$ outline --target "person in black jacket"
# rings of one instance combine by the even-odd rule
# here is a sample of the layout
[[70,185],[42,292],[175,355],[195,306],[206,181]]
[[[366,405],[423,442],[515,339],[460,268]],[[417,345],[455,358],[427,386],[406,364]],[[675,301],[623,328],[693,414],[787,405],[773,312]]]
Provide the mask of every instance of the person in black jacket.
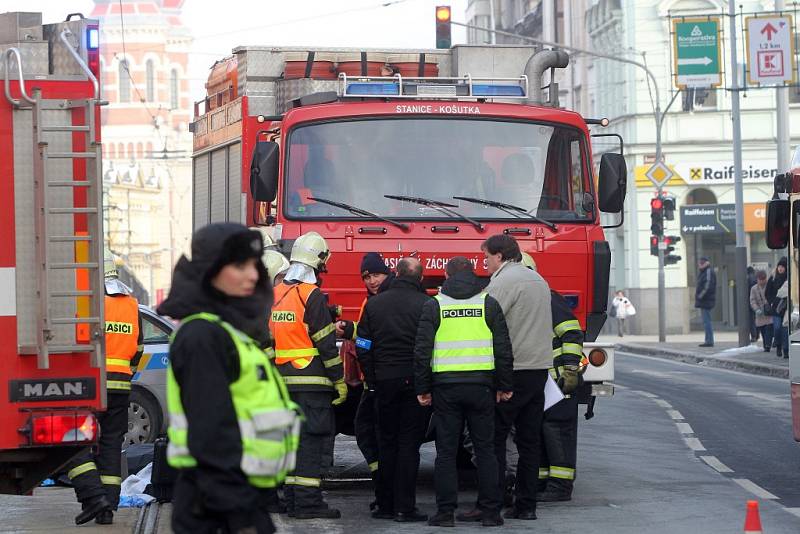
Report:
[[705,333],[705,338],[704,343],[700,344],[701,347],[714,347],[714,340],[713,327],[711,317],[711,310],[715,307],[716,299],[716,275],[707,257],[701,257],[698,262],[699,272],[697,277],[695,297],[695,307],[700,309]]
[[765,291],[765,295],[772,309],[776,313],[772,316],[773,326],[773,338],[778,357],[783,357],[784,352],[788,355],[788,335],[784,334],[783,320],[785,313],[777,313],[778,308],[778,304],[780,300],[777,296],[777,292],[787,279],[787,257],[783,256],[779,261],[773,274],[768,280]]
[[[751,342],[757,342],[759,335],[755,322],[755,313],[751,308],[749,311],[750,328],[750,332]],[[747,266],[747,282],[748,296],[751,291],[753,286],[755,286],[757,282],[756,278],[755,269],[751,266]]]
[[502,503],[497,458],[495,454],[495,403],[511,400],[513,384],[513,364],[512,345],[502,309],[495,299],[483,292],[483,285],[474,273],[471,262],[462,256],[450,259],[445,269],[446,279],[437,298],[425,305],[417,332],[415,348],[415,385],[420,405],[433,405],[436,424],[436,442],[435,481],[437,514],[427,522],[433,526],[454,526],[454,512],[457,507],[458,481],[456,458],[463,426],[466,421],[477,458],[478,484],[478,508],[458,517],[462,521],[480,521],[485,526],[497,526],[503,523],[500,513]]
[[428,516],[415,511],[415,490],[419,461],[419,448],[424,440],[431,410],[418,404],[413,383],[415,335],[423,307],[430,299],[422,287],[422,265],[416,258],[404,258],[397,264],[397,276],[391,283],[389,289],[367,300],[358,326],[356,343],[359,360],[363,368],[367,383],[375,389],[378,423],[380,476],[377,481],[377,508],[372,516],[376,518],[393,518],[399,522],[425,521]]
[[[232,338],[223,327],[206,321],[196,320],[188,322],[178,330],[170,348],[171,369],[180,388],[181,399],[191,430],[188,435],[188,447],[197,463],[196,467],[182,469],[174,489],[172,527],[174,532],[194,534],[224,532],[272,533],[275,529],[264,506],[265,492],[251,485],[242,469],[242,437],[229,386],[239,379],[240,359]],[[251,337],[263,348],[270,344],[267,320],[273,296],[267,273],[260,258],[262,250],[260,234],[235,223],[215,223],[202,228],[193,235],[191,248],[192,260],[181,257],[174,270],[169,296],[157,309],[158,313],[180,320],[201,312],[211,313]],[[230,264],[242,271],[241,292],[222,292],[214,281],[219,273]]]

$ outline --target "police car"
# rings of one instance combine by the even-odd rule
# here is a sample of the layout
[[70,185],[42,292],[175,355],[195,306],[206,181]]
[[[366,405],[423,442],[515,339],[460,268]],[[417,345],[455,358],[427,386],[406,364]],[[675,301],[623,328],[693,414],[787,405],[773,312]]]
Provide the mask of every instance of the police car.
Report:
[[140,305],[139,309],[142,319],[144,351],[135,374],[132,378],[132,387],[129,406],[128,431],[125,437],[125,444],[150,443],[166,432],[167,419],[166,412],[166,371],[168,363],[168,349],[169,337],[175,327],[169,320],[160,316],[150,308]]

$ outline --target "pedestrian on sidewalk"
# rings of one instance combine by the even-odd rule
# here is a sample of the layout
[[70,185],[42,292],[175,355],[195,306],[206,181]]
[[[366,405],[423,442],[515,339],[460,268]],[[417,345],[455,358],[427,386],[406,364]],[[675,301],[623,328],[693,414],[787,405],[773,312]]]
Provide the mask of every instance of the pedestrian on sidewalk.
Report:
[[777,296],[777,292],[787,279],[787,257],[782,257],[779,261],[773,274],[769,279],[765,289],[765,295],[773,312],[772,318],[773,326],[773,339],[776,349],[778,357],[782,357],[785,351],[788,353],[788,336],[786,336],[786,343],[784,346],[783,323],[785,308],[782,313],[778,313],[778,304],[781,299]]
[[612,316],[616,318],[618,330],[618,336],[623,337],[626,332],[625,321],[627,318],[636,314],[635,308],[628,298],[627,298],[622,290],[618,290],[612,302]]
[[707,257],[701,257],[698,262],[699,272],[697,278],[695,297],[695,307],[700,309],[704,327],[705,337],[704,343],[700,344],[700,347],[714,347],[714,338],[713,327],[711,319],[711,310],[715,307],[716,301],[716,276],[709,260]]
[[756,326],[762,338],[764,352],[770,352],[773,335],[773,321],[771,315],[771,308],[765,294],[767,282],[767,275],[765,271],[759,270],[756,275],[757,283],[751,290],[750,295],[750,307],[754,311],[756,318]]
[[[750,332],[751,342],[756,342],[759,336],[758,331],[756,327],[755,320],[755,314],[753,310],[749,309]],[[755,269],[751,266],[747,266],[747,273],[748,295],[757,282],[756,278]]]
[[374,389],[378,429],[378,452],[380,471],[376,487],[377,507],[372,516],[377,519],[393,519],[398,522],[425,522],[429,517],[416,509],[416,484],[420,459],[419,450],[424,440],[430,418],[431,409],[418,403],[414,384],[415,364],[415,343],[418,325],[425,306],[431,300],[422,286],[423,268],[418,258],[406,257],[398,262],[396,275],[387,290],[368,299],[357,327],[357,353],[368,384]]
[[790,320],[788,310],[788,280],[783,283],[783,284],[777,291],[778,302],[776,311],[784,316],[782,328],[783,341],[784,347],[783,358],[788,359],[789,355],[788,348],[788,342],[789,322]]

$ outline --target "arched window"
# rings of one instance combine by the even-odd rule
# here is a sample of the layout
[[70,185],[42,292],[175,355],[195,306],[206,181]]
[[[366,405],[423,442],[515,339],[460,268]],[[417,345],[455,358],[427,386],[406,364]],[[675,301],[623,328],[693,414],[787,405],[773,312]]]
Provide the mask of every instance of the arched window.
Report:
[[149,158],[153,158],[154,156],[153,151],[153,147],[152,142],[147,141],[149,142],[146,143],[146,148],[145,157]]
[[143,157],[143,145],[140,141],[136,146],[136,155],[137,159],[142,159]]
[[179,106],[179,86],[178,73],[176,69],[172,69],[170,75],[170,109],[177,109]]
[[127,156],[130,160],[134,160],[135,158],[134,146],[133,143],[128,143],[127,146]]
[[118,68],[119,102],[125,103],[130,102],[131,84],[130,86],[131,78],[128,70],[129,66],[128,61],[124,59],[120,61]]
[[123,143],[118,143],[117,150],[117,157],[120,159],[124,159],[126,154],[125,151],[125,147]]
[[155,101],[155,82],[154,63],[152,59],[148,59],[146,62],[146,98],[149,103]]

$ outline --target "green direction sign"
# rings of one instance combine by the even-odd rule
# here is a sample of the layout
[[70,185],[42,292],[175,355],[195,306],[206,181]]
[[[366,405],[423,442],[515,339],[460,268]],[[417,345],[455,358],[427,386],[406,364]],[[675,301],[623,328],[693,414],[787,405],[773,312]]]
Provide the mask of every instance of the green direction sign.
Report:
[[685,18],[673,19],[673,55],[674,61],[675,83],[678,88],[704,88],[721,85],[720,40],[720,17],[703,17],[701,18]]

